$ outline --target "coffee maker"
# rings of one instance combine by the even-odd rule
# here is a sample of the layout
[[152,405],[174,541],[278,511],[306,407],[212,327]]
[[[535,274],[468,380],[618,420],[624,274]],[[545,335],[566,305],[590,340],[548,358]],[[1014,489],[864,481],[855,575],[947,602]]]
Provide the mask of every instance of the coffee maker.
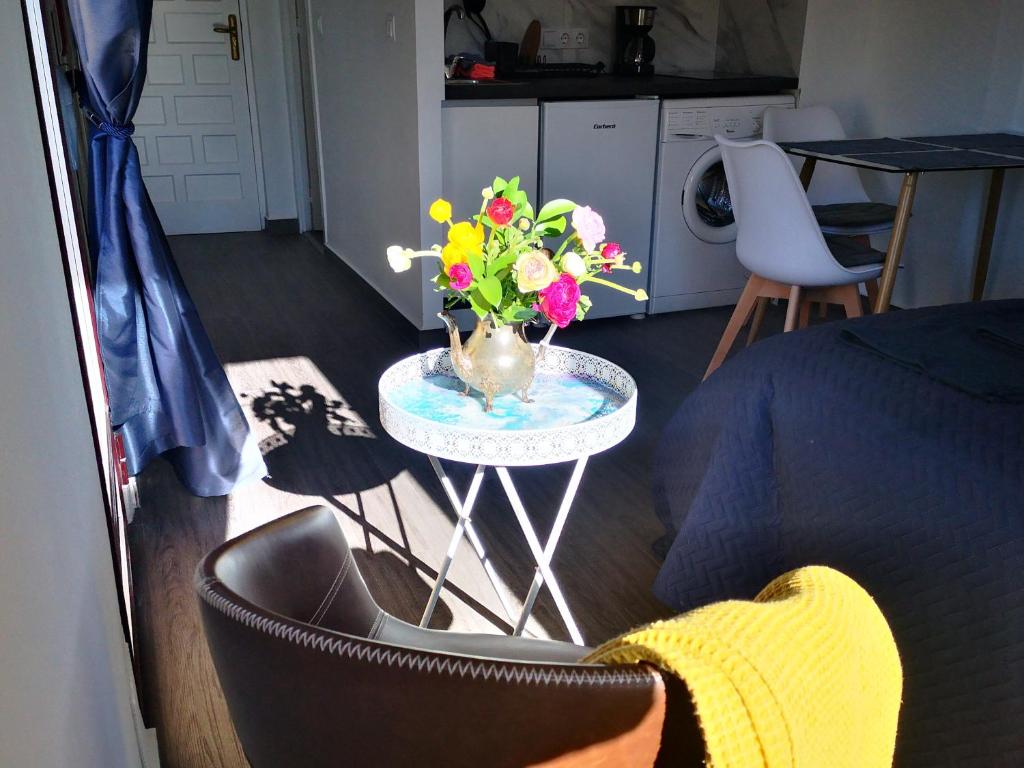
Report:
[[616,62],[614,70],[616,74],[627,75],[654,75],[653,61],[655,53],[655,42],[649,35],[653,25],[656,10],[655,6],[623,5],[615,7],[616,19]]

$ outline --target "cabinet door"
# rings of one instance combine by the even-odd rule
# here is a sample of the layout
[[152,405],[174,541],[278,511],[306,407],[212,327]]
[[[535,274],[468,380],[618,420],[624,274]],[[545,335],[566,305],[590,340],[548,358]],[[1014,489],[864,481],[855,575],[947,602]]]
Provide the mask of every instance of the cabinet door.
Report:
[[535,205],[537,196],[539,112],[536,104],[513,105],[493,103],[446,102],[442,111],[443,150],[443,190],[445,198],[453,204],[454,220],[464,220],[478,213],[481,205],[481,192],[497,175],[507,179],[517,176],[521,178],[520,189],[526,191]]
[[[628,254],[628,261],[640,261],[644,270],[639,276],[629,272],[615,272],[616,280],[631,288],[648,288],[658,130],[659,101],[637,99],[605,101],[545,103],[543,107],[542,126],[542,191],[544,199],[566,198],[591,207],[605,218],[608,239],[620,243]],[[588,318],[644,313],[647,306],[626,295],[598,285],[586,290],[594,305]]]

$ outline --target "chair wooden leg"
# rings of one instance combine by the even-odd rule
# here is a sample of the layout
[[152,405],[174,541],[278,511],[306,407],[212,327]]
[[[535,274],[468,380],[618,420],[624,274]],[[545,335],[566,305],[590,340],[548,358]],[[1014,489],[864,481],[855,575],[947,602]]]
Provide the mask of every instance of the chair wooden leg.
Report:
[[705,380],[723,363],[749,314],[754,307],[764,279],[752,273],[743,291],[704,376]]
[[878,296],[879,288],[878,279],[873,279],[865,282],[869,305],[872,311],[876,305]]
[[848,318],[854,318],[863,316],[863,311],[858,284],[852,284],[842,287],[841,291],[843,299],[843,304]]
[[801,304],[800,308],[798,324],[798,328],[803,329],[808,327],[811,307],[813,302],[806,298],[799,303]]
[[800,301],[800,294],[801,290],[800,286],[795,285],[790,288],[789,304],[788,302],[784,332],[793,331],[796,327]]
[[760,330],[768,304],[770,298],[762,296],[757,299],[756,306],[751,322],[751,324],[746,343],[748,347],[755,341]]

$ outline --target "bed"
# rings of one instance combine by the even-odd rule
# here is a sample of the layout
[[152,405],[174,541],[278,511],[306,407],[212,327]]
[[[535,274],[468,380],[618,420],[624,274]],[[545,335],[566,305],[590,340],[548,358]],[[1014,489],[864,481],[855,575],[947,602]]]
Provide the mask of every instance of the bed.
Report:
[[[904,311],[826,325],[761,341],[726,364],[686,400],[664,431],[654,464],[657,511],[667,530],[665,559],[653,589],[660,599],[680,611],[725,598],[749,598],[779,573],[807,564],[831,565],[858,580],[876,599],[893,629],[904,665],[905,687],[896,764],[902,766],[1024,766],[1024,403],[1024,348],[1013,350],[1014,334],[1024,337],[1024,301],[1013,300]],[[994,329],[1008,337],[995,362],[978,358],[974,345],[959,342]],[[898,361],[887,344],[911,358]],[[971,393],[994,377],[996,386]],[[913,354],[933,364],[914,365]]]

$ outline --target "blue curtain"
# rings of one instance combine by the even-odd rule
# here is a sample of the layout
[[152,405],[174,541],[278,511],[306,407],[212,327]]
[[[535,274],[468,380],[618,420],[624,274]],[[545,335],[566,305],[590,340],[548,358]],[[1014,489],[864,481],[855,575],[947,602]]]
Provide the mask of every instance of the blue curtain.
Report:
[[267,470],[241,410],[173,260],[169,246],[144,185],[131,122],[145,82],[147,45],[152,14],[152,0],[70,0],[69,5],[87,91],[82,104],[91,123],[89,155],[89,244],[94,270],[94,303],[112,420],[123,436],[130,474],[137,474],[160,453],[172,463],[182,483],[196,496],[225,495],[240,483],[265,476]]

